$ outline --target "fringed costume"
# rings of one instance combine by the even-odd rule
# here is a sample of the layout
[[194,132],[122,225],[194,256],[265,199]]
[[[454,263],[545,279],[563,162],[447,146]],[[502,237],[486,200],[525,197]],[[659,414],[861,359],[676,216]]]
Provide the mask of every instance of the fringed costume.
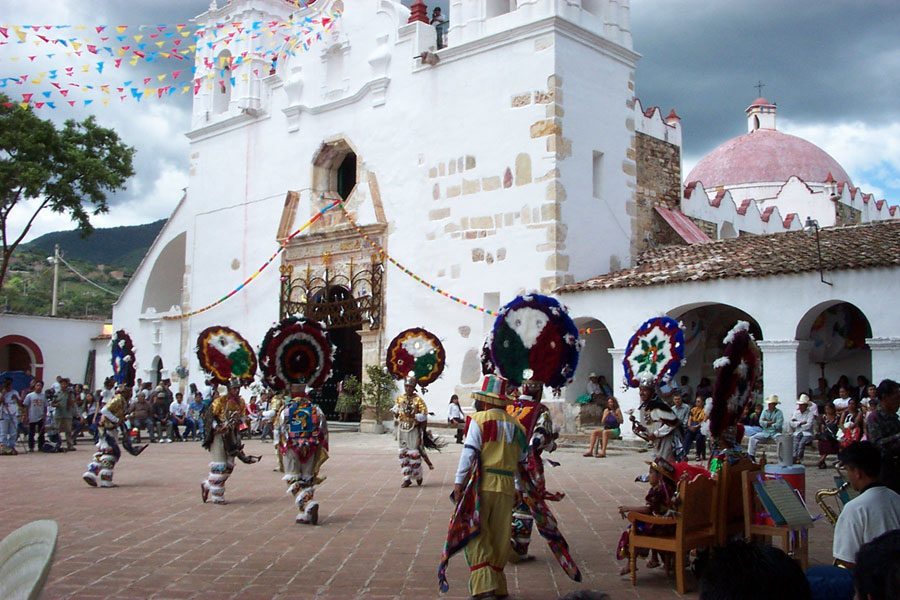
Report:
[[277,324],[268,331],[260,347],[259,356],[265,381],[272,389],[281,390],[290,387],[291,397],[285,402],[280,393],[277,397],[276,437],[284,480],[298,510],[297,523],[314,525],[318,523],[319,503],[314,500],[315,487],[326,478],[318,476],[321,466],[328,458],[328,430],[325,414],[308,396],[304,390],[320,387],[332,374],[333,347],[323,326],[317,322],[298,317],[290,317]]
[[424,425],[427,420],[428,409],[424,401],[417,395],[413,393],[411,397],[405,393],[397,396],[393,410],[398,422],[398,457],[403,478],[403,487],[409,487],[414,478],[419,486],[423,482],[422,459],[424,448]]
[[247,456],[243,451],[243,445],[240,438],[239,427],[247,414],[246,404],[238,394],[239,383],[230,387],[228,394],[215,398],[208,410],[212,414],[211,426],[207,431],[203,446],[211,452],[208,478],[201,485],[202,497],[205,503],[208,498],[215,504],[226,504],[224,497],[226,482],[233,471],[236,458],[247,464],[252,464],[258,461],[259,457]]
[[[96,445],[98,450],[93,456],[93,459],[83,477],[86,483],[93,487],[115,487],[113,480],[114,468],[121,456],[116,437],[120,425],[123,421],[128,410],[128,397],[130,397],[130,389],[119,393],[101,409],[101,415],[99,439]],[[137,456],[146,449],[147,445],[135,448],[131,445],[130,436],[126,435],[123,439],[123,445],[130,454]]]
[[204,423],[204,438],[202,446],[210,452],[209,476],[201,484],[201,497],[204,503],[211,499],[214,504],[225,504],[225,484],[233,471],[236,458],[247,464],[258,462],[262,457],[249,456],[244,453],[239,431],[247,420],[248,408],[239,393],[241,386],[252,383],[257,367],[256,357],[249,343],[237,332],[227,327],[213,326],[200,332],[197,343],[197,355],[201,368],[209,374],[210,380],[217,384],[227,384],[227,394],[218,396],[200,413]]
[[280,453],[283,458],[284,480],[288,486],[287,492],[292,495],[299,512],[296,518],[297,523],[317,524],[319,503],[314,500],[315,487],[326,478],[319,476],[319,469],[328,457],[328,436],[327,423],[324,413],[306,395],[297,395],[281,411]]
[[421,486],[423,481],[422,462],[434,469],[427,454],[427,448],[440,450],[444,445],[436,442],[427,430],[428,409],[421,397],[414,392],[417,385],[425,392],[427,386],[441,376],[445,363],[445,351],[438,337],[423,328],[411,328],[398,333],[387,346],[386,369],[394,378],[404,380],[405,392],[397,397],[392,411],[398,422],[398,458],[403,478],[401,487],[409,487],[414,479]]

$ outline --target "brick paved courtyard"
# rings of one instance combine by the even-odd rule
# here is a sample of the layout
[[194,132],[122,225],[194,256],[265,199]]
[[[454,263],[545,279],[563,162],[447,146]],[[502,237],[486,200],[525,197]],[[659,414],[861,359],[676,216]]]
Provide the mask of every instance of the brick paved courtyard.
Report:
[[[207,471],[208,455],[197,443],[153,444],[141,457],[124,456],[116,470],[117,489],[94,489],[80,480],[93,451],[83,438],[77,452],[57,455],[31,454],[0,458],[3,486],[0,495],[0,537],[31,520],[48,518],[59,522],[59,545],[43,598],[270,598],[325,599],[438,598],[437,569],[451,508],[449,498],[460,446],[453,444],[432,458],[436,469],[427,473],[424,487],[401,489],[393,437],[335,432],[331,444],[332,456],[322,470],[329,477],[316,493],[321,506],[319,527],[295,525],[295,509],[277,472],[271,471],[275,462],[272,444],[247,441],[249,453],[266,455],[259,465],[238,464],[227,486],[228,506],[203,505],[198,488]],[[552,506],[585,578],[579,585],[568,580],[536,533],[532,548],[537,561],[507,568],[512,599],[549,600],[576,589],[607,591],[613,599],[675,598],[674,583],[660,570],[640,569],[637,588],[619,574],[614,553],[623,525],[616,512],[616,505],[641,503],[647,487],[632,480],[644,470],[647,454],[616,448],[605,460],[581,457],[582,448],[563,448],[552,456],[563,465],[548,469],[548,488],[565,490],[567,497]],[[811,564],[830,564],[832,528],[821,520],[811,533]],[[466,598],[467,567],[461,553],[451,561],[449,599]],[[827,485],[826,471],[808,470],[807,495]]]

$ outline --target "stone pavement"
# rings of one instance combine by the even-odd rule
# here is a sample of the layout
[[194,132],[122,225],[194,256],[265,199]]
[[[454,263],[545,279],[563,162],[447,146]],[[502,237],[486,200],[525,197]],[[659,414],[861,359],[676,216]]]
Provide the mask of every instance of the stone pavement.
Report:
[[[315,496],[321,503],[319,527],[295,525],[295,509],[274,466],[274,447],[255,440],[246,442],[248,453],[266,455],[261,463],[253,465],[238,463],[226,489],[227,506],[202,505],[198,486],[207,473],[208,455],[197,443],[154,444],[138,459],[126,454],[116,467],[116,489],[91,489],[80,479],[94,451],[83,438],[76,452],[56,455],[32,454],[0,458],[0,537],[34,519],[55,519],[60,527],[58,546],[43,598],[215,598],[382,599],[467,598],[467,569],[462,553],[450,560],[450,593],[439,595],[436,575],[451,508],[449,496],[461,446],[452,444],[432,458],[436,470],[426,473],[425,486],[400,489],[395,444],[390,435],[332,434],[331,457],[322,470],[328,477]],[[552,456],[563,465],[548,469],[548,488],[565,490],[566,499],[551,504],[584,577],[580,584],[568,580],[535,530],[532,549],[538,560],[506,569],[512,599],[551,600],[572,590],[585,589],[608,592],[613,599],[676,598],[674,583],[659,569],[640,568],[637,588],[618,574],[621,565],[613,557],[624,523],[615,511],[619,504],[641,504],[647,487],[632,480],[645,469],[646,454],[617,447],[605,459],[583,458],[583,448],[561,449]],[[811,564],[830,564],[832,526],[820,520],[811,533]],[[808,496],[827,484],[826,471],[808,470]]]

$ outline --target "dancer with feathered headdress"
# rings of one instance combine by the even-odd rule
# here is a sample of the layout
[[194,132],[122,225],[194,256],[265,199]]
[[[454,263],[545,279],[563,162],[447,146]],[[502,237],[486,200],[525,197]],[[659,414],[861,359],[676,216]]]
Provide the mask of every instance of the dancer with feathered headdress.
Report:
[[248,411],[246,404],[240,395],[240,388],[252,382],[257,368],[257,361],[250,344],[237,332],[227,327],[215,326],[203,330],[198,337],[197,353],[201,368],[207,373],[213,384],[227,384],[227,392],[214,398],[211,404],[203,410],[201,417],[204,421],[204,439],[202,445],[211,455],[209,476],[201,484],[201,496],[204,503],[210,499],[215,504],[228,504],[224,498],[225,484],[233,471],[236,458],[247,464],[258,462],[261,457],[248,456],[244,453],[239,431],[242,425],[246,425]]
[[517,297],[500,310],[489,339],[491,362],[500,374],[514,386],[520,386],[519,395],[507,406],[507,410],[525,429],[528,445],[527,458],[520,471],[523,488],[522,499],[514,507],[510,529],[512,553],[510,561],[519,562],[534,559],[528,552],[533,525],[537,522],[539,532],[546,540],[559,563],[570,578],[579,582],[581,575],[568,553],[568,547],[545,501],[560,501],[565,493],[547,491],[545,483],[543,453],[555,451],[557,434],[549,410],[541,401],[544,386],[557,390],[570,383],[575,371],[582,344],[578,337],[578,329],[561,304],[553,298],[536,293]]
[[[121,456],[116,437],[118,431],[129,411],[129,406],[135,375],[134,361],[135,357],[132,340],[124,330],[118,330],[111,342],[111,361],[113,368],[114,378],[118,384],[116,393],[112,400],[105,404],[101,410],[100,430],[98,434],[97,451],[83,476],[84,482],[93,487],[115,487],[113,480],[114,468]],[[133,456],[137,456],[145,450],[148,444],[137,448],[132,447],[131,438],[127,433],[122,439],[124,448]]]
[[326,418],[322,410],[307,396],[307,390],[321,386],[332,374],[334,349],[324,328],[317,322],[300,317],[289,317],[277,324],[268,331],[261,345],[259,355],[265,382],[274,390],[285,390],[290,394],[277,419],[279,423],[278,445],[288,494],[292,495],[298,510],[296,523],[316,525],[318,521],[319,503],[314,500],[315,487],[326,478],[318,476],[321,466],[328,458],[328,431]]
[[392,410],[398,423],[398,457],[403,477],[401,488],[411,487],[413,478],[420,487],[423,482],[422,461],[434,469],[427,455],[427,448],[440,450],[442,446],[426,430],[428,411],[426,403],[415,391],[418,385],[423,390],[441,375],[445,362],[445,351],[440,341],[433,333],[421,328],[411,328],[401,332],[388,344],[386,364],[387,370],[393,377],[404,381],[404,392],[397,396]]

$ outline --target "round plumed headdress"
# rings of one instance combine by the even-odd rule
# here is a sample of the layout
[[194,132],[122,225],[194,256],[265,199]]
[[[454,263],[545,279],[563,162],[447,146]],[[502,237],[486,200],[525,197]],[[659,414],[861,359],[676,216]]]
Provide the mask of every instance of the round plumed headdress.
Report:
[[122,329],[116,331],[110,343],[111,347],[111,362],[113,373],[113,377],[118,384],[133,387],[135,382],[135,354],[132,340],[128,334]]
[[709,415],[710,429],[713,436],[718,436],[729,427],[737,424],[745,405],[751,400],[760,370],[760,351],[749,330],[749,323],[745,321],[738,321],[734,328],[729,331],[723,341],[725,345],[724,356],[714,361],[713,366],[719,370],[714,387],[712,398],[712,408]]
[[243,384],[248,385],[252,382],[257,369],[257,362],[255,354],[249,342],[237,332],[230,328],[222,326],[213,326],[202,330],[198,337],[196,351],[201,368],[218,384],[227,384],[233,378],[237,378]]
[[325,329],[320,323],[301,317],[287,317],[271,328],[267,333],[261,345],[259,353],[260,363],[265,381],[271,387],[278,390],[286,389],[289,384],[302,384],[314,388],[321,386],[331,375],[335,348],[332,345]]
[[396,379],[406,379],[412,376],[421,387],[425,387],[437,379],[441,374],[445,365],[446,353],[439,339],[432,333],[422,328],[412,328],[403,331],[393,338],[387,349],[386,364],[388,372]]
[[525,372],[529,368],[533,373],[528,379],[542,383],[557,390],[570,382],[576,368],[581,347],[577,328],[563,306],[552,297],[536,294],[529,294],[517,297],[500,309],[489,340],[492,361],[499,373],[515,386],[519,386],[526,379]]
[[678,322],[669,317],[663,316],[650,319],[643,323],[630,339],[626,347],[623,362],[626,385],[634,388],[642,386],[653,387],[670,380],[679,369],[684,359],[684,333]]

